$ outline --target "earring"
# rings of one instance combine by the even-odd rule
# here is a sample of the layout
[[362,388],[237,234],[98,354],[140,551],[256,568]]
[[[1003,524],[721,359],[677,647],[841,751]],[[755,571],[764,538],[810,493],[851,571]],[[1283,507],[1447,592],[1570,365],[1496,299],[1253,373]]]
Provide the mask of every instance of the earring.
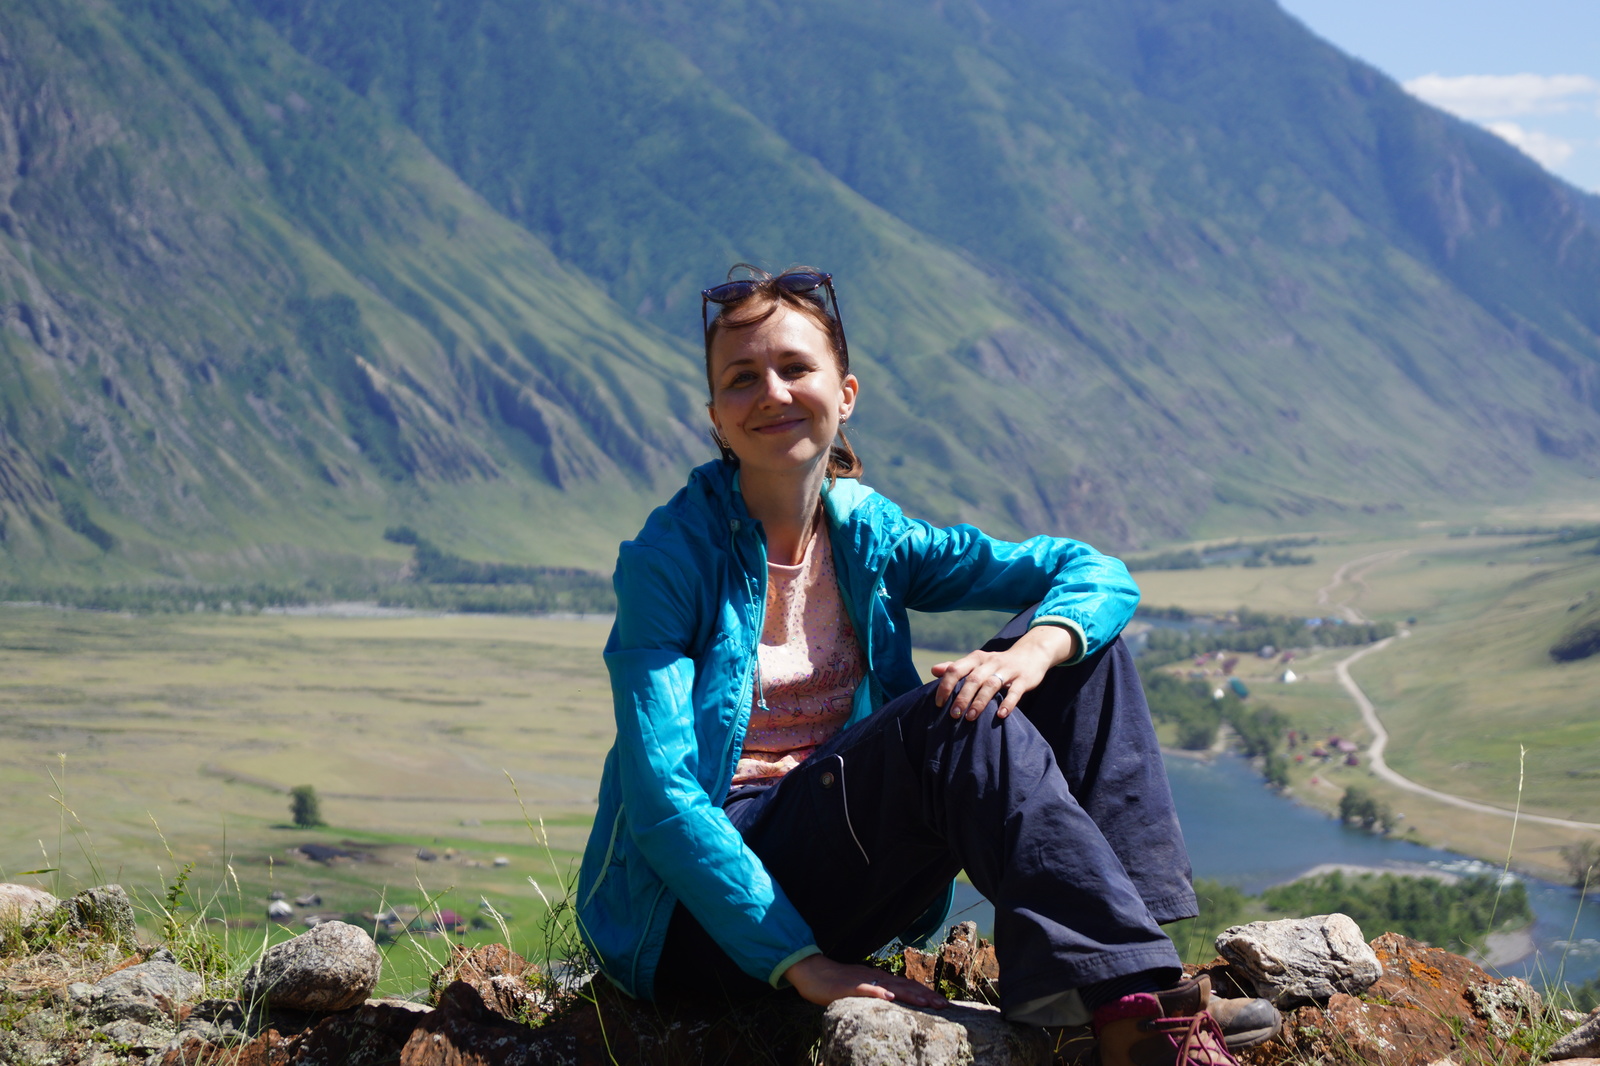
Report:
[[714,443],[719,450],[721,458],[726,461],[737,462],[737,457],[726,440],[713,425],[709,432]]

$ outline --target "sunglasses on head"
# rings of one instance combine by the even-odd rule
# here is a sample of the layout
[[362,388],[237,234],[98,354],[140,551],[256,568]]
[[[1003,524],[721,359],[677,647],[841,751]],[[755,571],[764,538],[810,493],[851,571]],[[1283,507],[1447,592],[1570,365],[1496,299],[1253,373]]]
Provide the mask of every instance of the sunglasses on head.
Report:
[[[848,349],[831,274],[822,272],[798,271],[768,277],[733,280],[702,291],[702,319],[709,352],[709,328],[708,305],[714,303],[720,306],[740,302],[764,288],[771,288],[811,299],[828,312],[838,327],[839,338],[844,365],[848,367]],[[826,291],[827,300],[818,295],[819,288]]]

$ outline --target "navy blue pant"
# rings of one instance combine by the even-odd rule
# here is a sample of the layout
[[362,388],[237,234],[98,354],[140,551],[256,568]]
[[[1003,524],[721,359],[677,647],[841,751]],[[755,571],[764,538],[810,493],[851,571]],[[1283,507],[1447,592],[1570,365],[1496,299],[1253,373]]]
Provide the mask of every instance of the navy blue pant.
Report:
[[[876,714],[837,735],[773,787],[736,790],[726,805],[727,814],[809,924],[823,953],[844,962],[862,958],[894,939],[934,904],[961,869],[993,905],[1003,1007],[1149,969],[1176,980],[1180,958],[1158,925],[1197,914],[1190,867],[1144,696],[1130,653],[1120,639],[1081,663],[1054,668],[1007,719],[995,717],[993,702],[975,722],[952,718],[935,700],[933,683],[885,704]],[[731,995],[755,994],[768,986],[742,973],[680,904],[673,916],[655,984],[658,994],[720,986]],[[1000,650],[1025,631],[1031,611],[1015,618],[985,649]]]

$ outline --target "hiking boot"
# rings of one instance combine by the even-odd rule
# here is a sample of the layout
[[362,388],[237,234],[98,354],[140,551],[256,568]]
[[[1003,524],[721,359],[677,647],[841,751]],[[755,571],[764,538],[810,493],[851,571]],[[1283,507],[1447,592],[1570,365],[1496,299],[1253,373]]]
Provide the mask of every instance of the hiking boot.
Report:
[[1096,1010],[1093,1024],[1102,1066],[1239,1066],[1228,1049],[1225,1036],[1215,1019],[1204,1009],[1209,997],[1209,982],[1188,978],[1173,988],[1154,994],[1142,993],[1130,995]]
[[1251,1047],[1268,1041],[1282,1029],[1282,1015],[1267,998],[1226,998],[1216,995],[1210,986],[1210,976],[1204,975],[1197,979],[1204,990],[1206,1009],[1216,1021],[1224,1034],[1227,1047],[1233,1049]]

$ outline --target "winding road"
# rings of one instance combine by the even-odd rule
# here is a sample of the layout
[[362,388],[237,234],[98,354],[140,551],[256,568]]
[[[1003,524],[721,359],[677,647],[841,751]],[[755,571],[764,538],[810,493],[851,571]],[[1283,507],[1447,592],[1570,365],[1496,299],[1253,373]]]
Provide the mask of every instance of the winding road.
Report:
[[[1379,778],[1398,788],[1424,796],[1439,802],[1467,810],[1569,829],[1600,830],[1600,824],[1515,811],[1470,800],[1421,785],[1399,774],[1387,765],[1383,754],[1389,739],[1372,702],[1351,676],[1350,667],[1368,655],[1382,651],[1394,643],[1396,637],[1389,637],[1360,650],[1335,664],[1335,674],[1340,684],[1356,703],[1366,725],[1375,737],[1368,750],[1371,771]],[[1327,605],[1338,586],[1347,582],[1365,587],[1362,579],[1375,565],[1406,554],[1403,549],[1364,557],[1345,564],[1336,571],[1331,582],[1318,591],[1318,605]],[[1370,620],[1346,600],[1336,606],[1348,622],[1366,622]]]

